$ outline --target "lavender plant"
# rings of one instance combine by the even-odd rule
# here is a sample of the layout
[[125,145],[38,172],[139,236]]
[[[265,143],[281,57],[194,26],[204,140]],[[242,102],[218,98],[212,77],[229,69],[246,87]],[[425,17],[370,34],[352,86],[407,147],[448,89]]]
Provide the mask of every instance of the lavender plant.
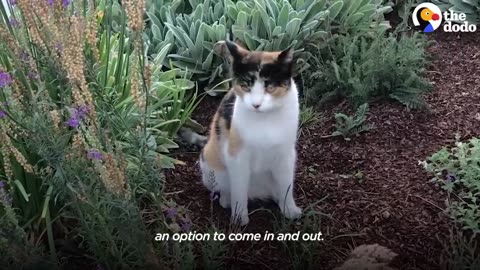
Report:
[[477,236],[480,232],[480,156],[480,138],[473,138],[465,142],[460,142],[457,137],[457,141],[453,147],[449,148],[445,147],[435,153],[422,163],[427,171],[435,175],[432,181],[438,184],[448,192],[447,207],[447,211],[456,222],[465,230],[471,231]]
[[175,161],[164,154],[175,145],[172,140],[173,135],[188,117],[196,103],[187,99],[183,93],[193,87],[191,82],[161,70],[162,59],[148,62],[141,36],[143,29],[143,1],[123,1],[119,28],[111,27],[113,13],[108,12],[115,4],[109,2],[97,7],[94,1],[73,2],[67,1],[39,1],[19,0],[0,5],[0,143],[1,222],[10,224],[12,230],[21,232],[13,239],[4,227],[0,236],[0,252],[11,256],[4,259],[12,263],[23,259],[14,252],[3,253],[9,246],[27,241],[26,235],[39,245],[39,256],[48,255],[50,263],[57,264],[62,253],[55,240],[59,227],[68,238],[85,243],[86,252],[92,254],[95,260],[84,263],[101,265],[111,269],[141,268],[145,263],[145,255],[149,244],[139,202],[149,196],[160,197],[163,181],[162,169],[173,166]]

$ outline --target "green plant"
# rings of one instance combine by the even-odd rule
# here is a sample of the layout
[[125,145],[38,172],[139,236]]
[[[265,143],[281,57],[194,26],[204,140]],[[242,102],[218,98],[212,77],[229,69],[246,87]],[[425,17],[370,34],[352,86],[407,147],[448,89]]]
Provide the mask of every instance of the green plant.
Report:
[[384,4],[382,0],[366,0],[360,1],[348,0],[344,0],[342,8],[339,12],[339,16],[336,17],[332,23],[333,25],[337,25],[339,31],[343,33],[348,32],[348,33],[361,32],[370,32],[375,29],[387,30],[391,27],[389,22],[384,19],[384,15],[392,11],[392,7],[388,4]]
[[[168,54],[174,43],[174,39],[173,32],[169,31],[165,24],[167,17],[175,17],[182,8],[183,1],[158,1],[148,0],[146,3],[146,12],[147,18],[145,19],[146,23],[146,27],[143,35],[147,48],[147,52],[150,57],[155,58],[159,52],[163,50],[167,46],[169,46]],[[165,59],[164,65],[168,63],[167,59]]]
[[432,155],[423,163],[426,170],[434,175],[432,181],[440,185],[448,194],[447,207],[447,211],[455,221],[461,225],[463,229],[471,231],[475,234],[480,233],[480,150],[480,139],[473,138],[465,142],[460,142],[457,137],[457,141],[454,146],[450,148],[444,147],[440,150]]
[[[304,209],[301,224],[295,224],[296,222],[282,218],[274,218],[273,224],[276,235],[283,233],[298,233],[299,238],[298,241],[281,241],[281,247],[287,254],[291,262],[290,269],[317,269],[320,263],[316,257],[314,251],[324,244],[325,236],[321,233],[324,231],[323,222],[326,218],[332,218],[316,209],[319,204],[326,200],[328,196],[325,196]],[[317,238],[315,240],[305,241],[303,238],[304,233]]]
[[[143,7],[126,0],[122,9],[112,12],[118,5],[117,1],[101,2],[97,10],[85,1],[80,6],[76,3],[58,2],[51,6],[43,0],[34,8],[29,1],[18,1],[17,5],[0,5],[0,181],[3,190],[7,190],[12,197],[11,204],[2,199],[0,203],[1,223],[13,224],[0,234],[0,245],[3,260],[10,264],[27,257],[37,258],[36,250],[48,250],[50,268],[59,264],[57,237],[65,237],[84,247],[95,261],[109,269],[143,268],[150,241],[141,214],[141,203],[152,197],[161,197],[164,179],[162,169],[174,166],[177,161],[165,155],[175,144],[172,140],[176,132],[188,119],[197,102],[195,93],[191,93],[194,84],[177,70],[163,71],[163,64],[169,48],[165,47],[149,62],[147,56],[141,37]],[[15,247],[30,241],[36,245],[25,249],[26,254],[15,254]],[[12,250],[3,257],[4,244],[12,245]],[[3,24],[14,17],[19,24]]]
[[26,232],[19,224],[17,216],[11,206],[8,192],[5,188],[3,180],[0,184],[0,252],[2,255],[0,258],[0,265],[8,269],[16,268],[19,269],[41,267],[44,263],[43,267],[47,267],[47,262],[42,262],[42,251],[41,247],[32,245],[27,239]]
[[[320,39],[327,39],[328,33],[321,26],[326,23],[327,17],[334,18],[337,14],[342,5],[341,1],[327,10],[325,1],[308,1],[304,4],[303,1],[294,2],[271,0],[260,0],[256,1],[238,1],[237,3],[229,2],[226,7],[227,14],[232,21],[233,19],[232,32],[234,37],[242,41],[249,50],[268,50],[266,51],[282,50],[292,45],[295,50],[303,49],[306,43]],[[300,70],[306,68],[304,59],[297,56],[300,62],[296,66],[304,65]]]
[[478,242],[478,235],[470,235],[457,228],[455,228],[450,230],[447,241],[444,242],[444,251],[441,257],[440,265],[443,265],[442,269],[449,270],[459,270],[480,269],[480,257],[478,253],[479,249]]
[[336,122],[335,125],[336,129],[331,136],[343,136],[345,140],[350,140],[352,136],[356,135],[363,132],[367,131],[373,128],[373,125],[365,123],[367,119],[366,115],[368,112],[368,104],[366,103],[358,107],[354,115],[348,116],[342,113],[335,113],[334,117]]
[[[380,1],[375,0],[361,1],[341,1],[311,0],[305,1],[257,0],[234,1],[228,0],[210,0],[203,3],[191,0],[188,5],[193,9],[190,14],[178,1],[168,2],[149,2],[146,37],[149,43],[149,54],[154,55],[167,44],[173,44],[167,60],[172,60],[173,66],[192,74],[191,79],[202,83],[208,90],[213,89],[212,85],[217,84],[227,78],[227,68],[222,58],[213,52],[213,47],[216,42],[228,38],[236,38],[250,50],[260,50],[275,51],[282,50],[289,46],[294,46],[297,61],[296,67],[298,74],[309,67],[306,60],[311,56],[305,48],[312,42],[324,41],[330,37],[331,32],[352,31],[366,31],[371,28],[373,22],[377,20],[381,21],[376,27],[389,27],[387,22],[383,20],[383,14],[391,8],[382,6]],[[232,30],[233,37],[227,35],[228,29]]]
[[222,58],[214,53],[214,46],[216,42],[227,38],[227,30],[230,24],[226,19],[224,15],[223,5],[221,1],[211,0],[202,3],[198,3],[191,1],[190,6],[195,9],[190,14],[176,13],[178,6],[174,4],[158,7],[159,3],[155,2],[151,3],[149,12],[147,12],[150,27],[146,29],[151,49],[149,53],[153,55],[169,44],[172,45],[163,64],[171,69],[180,68],[185,74],[186,78],[196,81],[204,87],[210,88],[227,77],[226,75],[227,69]]
[[392,33],[386,35],[383,29],[372,35],[364,33],[358,33],[353,35],[337,36],[328,44],[317,46],[316,58],[312,58],[313,71],[311,76],[311,82],[306,93],[307,102],[322,103],[336,97],[344,97],[349,99],[355,107],[364,103],[386,98],[397,100],[409,108],[427,108],[421,94],[432,89],[432,85],[422,77],[428,62],[425,52],[427,44],[424,37],[416,33],[411,36],[405,33],[400,34]]
[[313,107],[309,107],[304,105],[302,105],[300,112],[299,136],[304,133],[307,129],[307,127],[308,127],[316,123],[321,120],[323,120],[323,115],[315,111]]
[[[305,48],[311,43],[323,42],[329,39],[332,33],[348,31],[365,31],[377,17],[388,11],[389,7],[381,7],[380,1],[332,1],[318,0],[296,1],[266,0],[258,0],[254,1],[239,1],[235,4],[229,1],[226,7],[227,14],[234,22],[232,29],[234,36],[239,39],[251,50],[282,50],[292,45],[296,51],[295,56],[298,60],[297,65],[297,72],[299,73],[308,68],[307,59],[311,56]],[[389,25],[384,21],[376,27],[385,26]]]

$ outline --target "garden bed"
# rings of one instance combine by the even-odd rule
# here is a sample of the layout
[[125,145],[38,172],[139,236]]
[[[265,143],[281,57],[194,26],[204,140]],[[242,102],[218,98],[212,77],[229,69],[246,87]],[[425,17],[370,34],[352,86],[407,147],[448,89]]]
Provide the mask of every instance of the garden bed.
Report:
[[[440,240],[446,240],[451,224],[447,215],[443,213],[445,194],[441,189],[428,181],[431,177],[418,163],[443,146],[453,144],[457,132],[463,140],[480,134],[480,36],[475,34],[461,34],[436,32],[432,37],[434,43],[429,52],[435,59],[428,75],[436,89],[425,97],[432,112],[409,111],[397,103],[381,102],[371,104],[368,122],[376,128],[346,142],[341,137],[324,139],[325,135],[331,134],[333,121],[332,113],[346,111],[346,104],[330,105],[323,110],[326,120],[307,127],[298,144],[298,166],[296,176],[296,198],[303,208],[323,200],[314,206],[316,211],[323,213],[320,228],[326,239],[313,252],[316,265],[322,265],[322,269],[330,269],[344,260],[353,246],[377,243],[387,247],[399,254],[392,265],[405,269],[438,269],[438,262],[443,250]],[[166,197],[189,209],[193,224],[201,228],[208,227],[213,223],[223,231],[228,230],[229,212],[214,202],[213,207],[207,190],[201,185],[197,162],[198,152],[182,148],[173,155],[187,164],[167,172]],[[226,265],[235,269],[246,269],[254,265],[263,269],[286,269],[291,267],[290,255],[280,248],[281,243],[248,242],[232,246],[225,259]],[[274,229],[273,216],[264,211],[255,211],[244,231],[263,233]],[[192,116],[206,127],[219,102],[219,98],[206,97]],[[275,205],[257,204],[249,210],[267,208],[279,215]]]

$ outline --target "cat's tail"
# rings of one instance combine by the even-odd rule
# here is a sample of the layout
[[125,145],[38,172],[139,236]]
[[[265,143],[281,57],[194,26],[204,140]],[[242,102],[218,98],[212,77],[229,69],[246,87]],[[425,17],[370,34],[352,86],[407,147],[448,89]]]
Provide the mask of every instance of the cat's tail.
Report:
[[208,138],[207,136],[201,135],[195,132],[191,129],[190,128],[182,127],[178,132],[177,134],[180,139],[189,144],[198,146],[202,148],[207,144]]

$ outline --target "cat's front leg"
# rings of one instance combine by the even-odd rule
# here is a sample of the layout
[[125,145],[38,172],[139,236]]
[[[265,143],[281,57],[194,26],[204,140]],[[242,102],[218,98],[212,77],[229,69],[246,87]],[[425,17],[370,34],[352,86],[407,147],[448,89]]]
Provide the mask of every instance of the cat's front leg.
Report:
[[230,184],[230,205],[232,213],[231,216],[232,222],[237,223],[243,226],[249,224],[248,209],[248,193],[250,178],[250,170],[248,154],[244,152],[245,153],[238,153],[234,156],[228,157],[227,165],[228,169]]
[[300,217],[303,211],[296,204],[293,196],[294,178],[295,172],[296,152],[294,147],[287,150],[278,157],[278,162],[272,169],[272,173],[276,186],[276,198],[279,206],[284,216],[290,219],[295,219]]
[[219,204],[224,208],[230,208],[231,198],[230,193],[230,189],[229,187],[226,189],[221,191],[219,200]]

